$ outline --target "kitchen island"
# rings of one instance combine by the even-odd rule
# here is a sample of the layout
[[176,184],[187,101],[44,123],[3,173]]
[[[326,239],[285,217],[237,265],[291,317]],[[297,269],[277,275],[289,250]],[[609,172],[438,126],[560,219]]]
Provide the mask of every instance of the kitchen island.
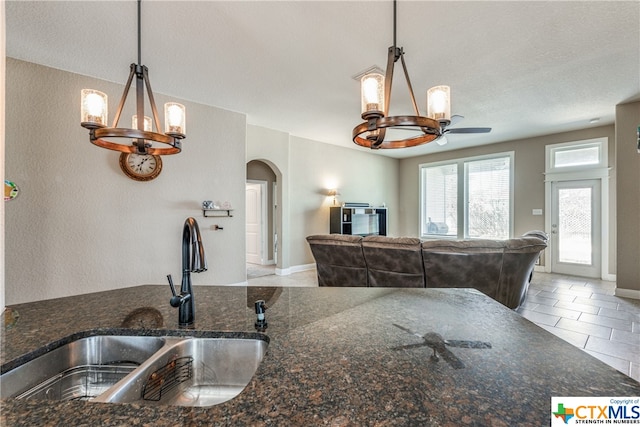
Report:
[[[242,331],[256,333],[254,301],[266,300],[269,347],[252,380],[240,395],[225,403],[207,408],[8,399],[1,400],[0,425],[103,426],[207,426],[211,425],[300,426],[363,426],[367,425],[448,426],[549,426],[552,396],[640,396],[640,383],[556,337],[474,289],[313,288],[195,286],[196,322],[193,330],[182,330],[187,335],[201,331]],[[2,323],[1,363],[5,369],[28,360],[37,349],[81,331],[123,333],[123,326],[145,333],[179,329],[177,311],[169,305],[169,286],[145,285],[128,288],[18,305],[9,308]],[[143,313],[145,306],[160,314],[160,322],[142,317],[131,323],[131,313]]]

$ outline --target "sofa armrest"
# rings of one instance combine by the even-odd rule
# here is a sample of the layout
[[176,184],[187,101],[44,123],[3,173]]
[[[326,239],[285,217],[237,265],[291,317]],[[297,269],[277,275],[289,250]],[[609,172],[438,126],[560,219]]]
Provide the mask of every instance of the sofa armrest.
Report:
[[528,236],[508,240],[505,249],[503,267],[501,274],[496,298],[509,308],[516,309],[524,302],[530,281],[531,275],[539,255],[547,246],[546,242],[539,237]]

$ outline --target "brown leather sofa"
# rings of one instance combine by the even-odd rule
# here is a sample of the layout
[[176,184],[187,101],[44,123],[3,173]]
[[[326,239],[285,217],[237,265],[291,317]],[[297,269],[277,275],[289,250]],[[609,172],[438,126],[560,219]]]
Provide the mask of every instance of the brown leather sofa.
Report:
[[318,282],[320,286],[398,287],[457,288],[474,288],[512,309],[519,307],[524,301],[535,263],[541,251],[546,248],[546,240],[531,235],[505,240],[470,239],[466,240],[422,240],[415,238],[406,237],[364,236],[328,235],[315,235],[306,237],[317,264]]
[[309,243],[316,262],[318,281],[319,286],[339,286],[343,287],[356,286],[367,286],[367,269],[362,249],[362,237],[358,236],[334,234],[328,235],[317,235],[306,237]]

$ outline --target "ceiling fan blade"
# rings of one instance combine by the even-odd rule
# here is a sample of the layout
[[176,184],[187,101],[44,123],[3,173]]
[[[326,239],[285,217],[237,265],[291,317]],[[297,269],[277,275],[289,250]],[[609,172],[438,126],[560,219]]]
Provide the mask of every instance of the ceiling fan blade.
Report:
[[446,145],[448,141],[445,135],[443,135],[434,140],[436,143],[441,146]]
[[448,129],[447,128],[445,132],[455,134],[455,133],[460,134],[466,134],[485,133],[489,133],[491,130],[491,128],[485,127],[477,127],[471,128],[464,128]]
[[450,122],[448,126],[452,126],[458,123],[464,119],[464,116],[460,115],[452,115],[450,119]]

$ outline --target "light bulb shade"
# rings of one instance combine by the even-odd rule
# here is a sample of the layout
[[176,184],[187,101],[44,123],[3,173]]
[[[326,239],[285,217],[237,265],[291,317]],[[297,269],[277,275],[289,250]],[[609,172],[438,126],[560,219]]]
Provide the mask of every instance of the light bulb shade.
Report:
[[[152,130],[152,120],[149,116],[144,116],[144,122],[143,129],[139,129],[142,130],[151,132]],[[132,128],[134,129],[138,129],[138,124],[137,115],[133,115],[132,118]]]
[[427,92],[427,116],[432,119],[437,120],[445,120],[449,121],[451,119],[450,106],[450,90],[449,86],[441,85],[430,88]]
[[170,135],[177,135],[183,137],[186,133],[186,115],[185,106],[178,103],[171,102],[164,105],[165,125],[165,134]]
[[385,100],[384,91],[384,75],[377,73],[371,73],[361,77],[361,106],[362,116],[365,120],[370,117],[383,117],[384,115]]
[[82,89],[81,94],[81,123],[84,127],[93,128],[105,127],[107,125],[108,115],[108,99],[106,93],[91,89]]

